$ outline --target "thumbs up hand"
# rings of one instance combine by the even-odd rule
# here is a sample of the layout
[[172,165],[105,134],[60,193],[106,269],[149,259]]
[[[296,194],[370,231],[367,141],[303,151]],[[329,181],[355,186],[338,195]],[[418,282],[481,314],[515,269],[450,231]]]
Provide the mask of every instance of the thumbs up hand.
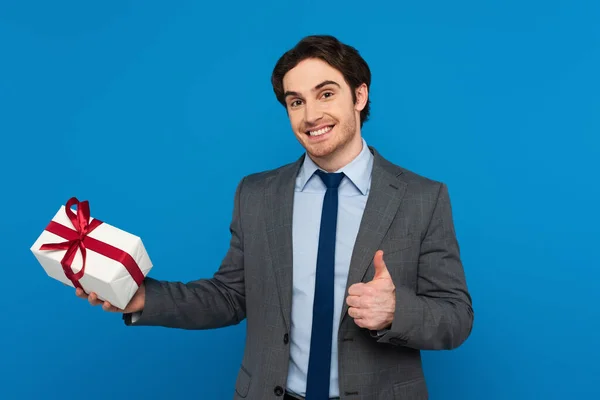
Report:
[[375,253],[374,260],[375,274],[372,281],[365,283],[356,283],[349,287],[348,295],[346,301],[349,307],[348,313],[359,327],[374,330],[378,330],[386,328],[390,326],[393,320],[395,308],[395,287],[390,274],[383,259],[383,251],[380,250]]

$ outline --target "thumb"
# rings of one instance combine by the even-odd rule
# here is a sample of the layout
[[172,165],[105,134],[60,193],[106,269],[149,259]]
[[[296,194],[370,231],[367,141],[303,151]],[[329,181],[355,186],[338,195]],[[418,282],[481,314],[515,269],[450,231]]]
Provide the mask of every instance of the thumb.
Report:
[[375,254],[373,263],[374,261],[375,274],[373,280],[391,278],[389,272],[385,263],[383,259],[383,250],[378,250]]

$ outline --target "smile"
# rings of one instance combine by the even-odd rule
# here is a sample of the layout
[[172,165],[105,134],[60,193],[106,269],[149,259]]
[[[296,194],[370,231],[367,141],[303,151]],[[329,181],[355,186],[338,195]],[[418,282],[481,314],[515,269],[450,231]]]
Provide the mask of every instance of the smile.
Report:
[[329,125],[331,126],[327,126],[317,129],[318,130],[307,131],[306,133],[311,136],[319,136],[324,134],[332,130],[334,126],[335,125]]

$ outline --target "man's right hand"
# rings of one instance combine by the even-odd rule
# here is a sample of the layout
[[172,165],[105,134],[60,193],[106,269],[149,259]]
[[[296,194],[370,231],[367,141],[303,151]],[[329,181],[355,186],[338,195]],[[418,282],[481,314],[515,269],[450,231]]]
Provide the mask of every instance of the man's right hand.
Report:
[[97,294],[93,292],[88,295],[80,288],[76,288],[76,295],[81,298],[86,299],[94,306],[101,305],[104,311],[111,312],[132,313],[142,311],[144,307],[145,301],[145,286],[142,282],[142,284],[132,298],[129,303],[124,310],[117,308],[107,301],[103,301],[98,299]]

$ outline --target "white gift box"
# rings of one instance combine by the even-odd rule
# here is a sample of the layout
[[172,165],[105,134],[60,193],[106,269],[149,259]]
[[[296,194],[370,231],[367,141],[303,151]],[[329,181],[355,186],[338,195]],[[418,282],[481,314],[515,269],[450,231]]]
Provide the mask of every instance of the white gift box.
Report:
[[[139,287],[134,277],[140,282],[152,268],[152,264],[140,237],[134,235],[103,222],[89,233],[83,242],[86,248],[86,257],[84,274],[78,281],[87,294],[95,292],[101,300],[107,300],[113,305],[121,309],[125,308]],[[48,226],[33,244],[31,250],[49,277],[75,288],[71,280],[66,276],[61,263],[66,254],[67,250],[40,250],[44,244],[65,243],[68,239],[48,231]],[[73,223],[66,214],[66,207],[62,206],[51,221],[72,230],[71,235],[79,236]],[[74,273],[79,273],[83,265],[82,251],[77,247],[75,256],[70,267]],[[120,261],[110,258],[115,252],[119,254],[119,249],[121,254]],[[108,252],[103,248],[112,246],[112,253]],[[101,242],[110,246],[98,245],[97,241]],[[133,271],[133,276],[125,265]],[[95,218],[89,217],[90,223]],[[131,258],[127,257],[123,252],[128,254]],[[130,260],[123,263],[123,259]]]

